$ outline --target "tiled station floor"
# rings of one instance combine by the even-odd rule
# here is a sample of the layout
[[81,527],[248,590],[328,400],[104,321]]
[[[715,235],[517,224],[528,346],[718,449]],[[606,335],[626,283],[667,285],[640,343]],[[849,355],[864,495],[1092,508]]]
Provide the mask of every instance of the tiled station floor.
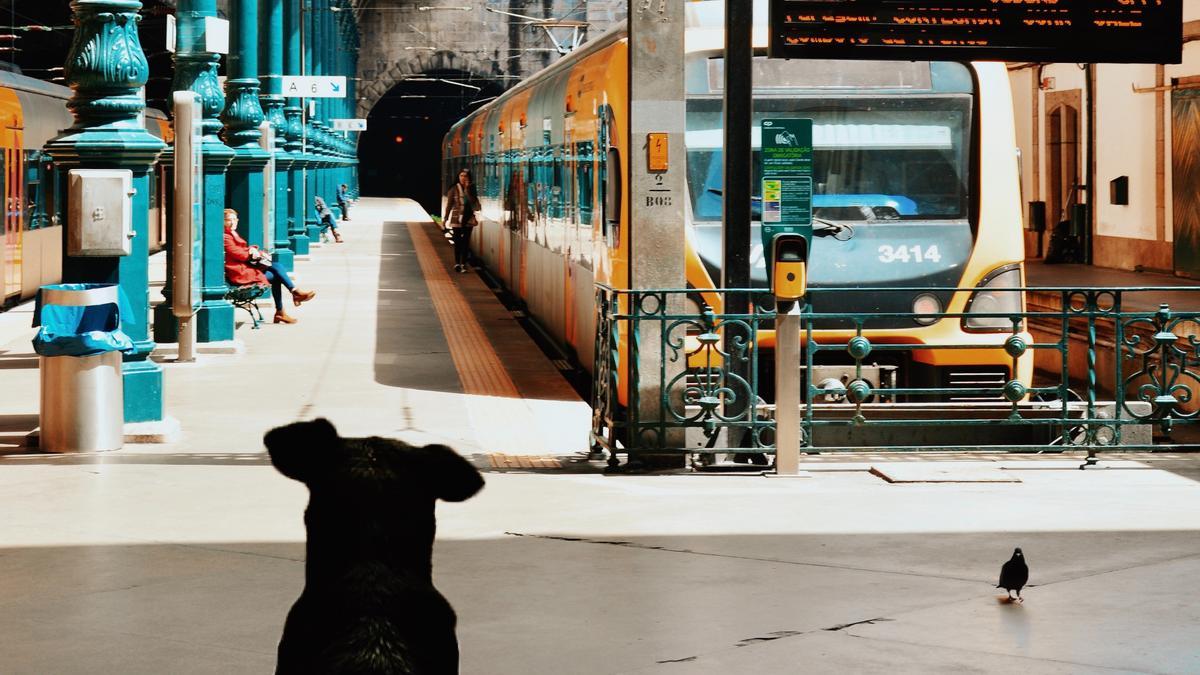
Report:
[[[1019,672],[1027,673],[1200,672],[1200,485],[1192,456],[1121,456],[1081,472],[1074,461],[993,456],[972,459],[1010,482],[888,483],[868,471],[874,463],[938,461],[945,457],[849,456],[810,462],[811,478],[781,479],[742,475],[607,476],[580,458],[587,444],[588,408],[478,274],[453,274],[448,247],[413,201],[364,199],[345,228],[346,244],[322,246],[297,265],[297,281],[319,296],[295,311],[299,324],[238,328],[239,353],[204,354],[196,364],[173,364],[164,348],[167,410],[183,427],[178,441],[99,454],[43,455],[17,446],[37,418],[37,368],[29,350],[28,306],[0,315],[0,673],[270,673],[285,614],[303,586],[305,489],[271,468],[260,442],[265,430],[295,420],[325,415],[346,435],[375,434],[452,445],[485,471],[486,489],[467,503],[441,505],[434,565],[435,582],[458,610],[463,673],[582,673]],[[1033,569],[1024,605],[1001,604],[993,587],[1000,565],[1019,545]]]

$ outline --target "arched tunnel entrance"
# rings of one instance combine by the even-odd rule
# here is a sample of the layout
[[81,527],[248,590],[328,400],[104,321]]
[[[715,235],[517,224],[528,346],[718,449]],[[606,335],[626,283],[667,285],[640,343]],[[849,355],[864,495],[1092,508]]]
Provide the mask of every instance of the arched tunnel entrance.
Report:
[[367,196],[410,197],[416,199],[430,213],[436,213],[440,207],[440,176],[441,142],[447,130],[457,121],[504,91],[495,81],[475,79],[468,72],[453,70],[438,70],[410,76],[393,86],[369,111],[367,128],[359,142],[360,179],[362,193]]

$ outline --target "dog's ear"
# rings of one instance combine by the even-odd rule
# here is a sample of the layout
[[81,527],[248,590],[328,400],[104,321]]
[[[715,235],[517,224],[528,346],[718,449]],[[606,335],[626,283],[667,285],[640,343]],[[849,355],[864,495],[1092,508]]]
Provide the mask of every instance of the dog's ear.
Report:
[[479,471],[469,462],[449,447],[437,443],[419,448],[418,452],[422,459],[428,482],[432,489],[434,497],[453,502],[463,501],[475,495],[484,486],[484,481]]
[[307,483],[319,466],[323,457],[327,457],[339,440],[337,430],[328,420],[321,418],[310,422],[295,423],[273,429],[265,435],[264,441],[273,464],[281,473],[290,478]]

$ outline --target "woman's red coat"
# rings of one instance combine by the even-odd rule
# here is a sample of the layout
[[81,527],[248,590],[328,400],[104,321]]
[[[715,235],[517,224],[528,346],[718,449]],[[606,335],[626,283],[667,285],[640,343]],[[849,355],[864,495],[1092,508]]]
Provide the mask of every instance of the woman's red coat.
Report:
[[238,235],[236,231],[227,227],[224,234],[225,261],[224,265],[226,280],[231,286],[240,286],[269,283],[262,271],[249,265],[248,261],[250,256],[248,243]]

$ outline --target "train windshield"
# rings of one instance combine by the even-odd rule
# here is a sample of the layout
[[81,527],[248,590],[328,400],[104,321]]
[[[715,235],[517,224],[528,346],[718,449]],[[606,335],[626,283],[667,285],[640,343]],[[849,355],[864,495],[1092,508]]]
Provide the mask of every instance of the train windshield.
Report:
[[[752,133],[754,190],[752,201],[755,221],[760,219],[761,189],[761,122],[770,118],[808,118],[813,120],[814,170],[813,216],[836,221],[864,221],[882,224],[903,220],[966,221],[969,207],[969,187],[972,183],[970,156],[974,84],[966,67],[956,63],[939,64],[925,85],[905,88],[870,82],[858,87],[848,86],[844,78],[831,87],[797,85],[785,95],[778,87],[761,87],[757,69]],[[689,96],[687,111],[688,182],[695,221],[719,221],[722,215],[723,133],[722,99],[710,94]],[[938,90],[937,82],[954,81],[950,90]],[[911,63],[891,67],[912,69]],[[793,68],[801,62],[781,62]]]

